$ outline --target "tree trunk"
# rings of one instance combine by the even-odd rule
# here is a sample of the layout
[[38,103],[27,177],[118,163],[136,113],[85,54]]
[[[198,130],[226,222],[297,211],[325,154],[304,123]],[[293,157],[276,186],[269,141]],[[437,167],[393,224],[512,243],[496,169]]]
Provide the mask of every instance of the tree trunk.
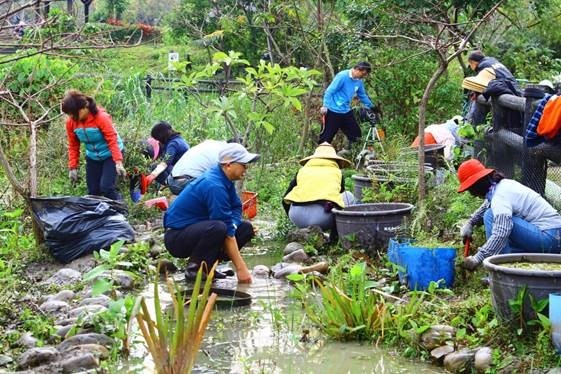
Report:
[[431,93],[437,81],[447,69],[447,63],[445,59],[441,58],[441,56],[437,51],[439,64],[437,69],[433,74],[426,87],[419,105],[419,116],[418,133],[419,139],[418,156],[419,166],[418,189],[418,204],[421,205],[424,203],[424,199],[426,195],[425,172],[424,161],[425,163],[425,155],[424,132],[426,117],[426,108]]

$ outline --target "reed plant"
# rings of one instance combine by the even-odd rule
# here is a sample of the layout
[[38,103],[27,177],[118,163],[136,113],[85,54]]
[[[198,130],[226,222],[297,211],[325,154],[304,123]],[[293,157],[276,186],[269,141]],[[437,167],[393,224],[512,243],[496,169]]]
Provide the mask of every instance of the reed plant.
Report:
[[371,289],[370,282],[367,277],[365,263],[357,263],[351,268],[346,277],[333,278],[329,281],[319,283],[321,297],[319,301],[308,300],[304,305],[307,314],[314,323],[325,333],[332,338],[340,340],[368,340],[383,336],[385,327],[390,319],[390,315],[383,297]]
[[187,302],[188,306],[187,311],[185,297],[170,277],[166,277],[166,285],[172,299],[173,313],[167,313],[162,310],[162,305],[158,287],[158,278],[157,274],[154,283],[154,297],[155,319],[150,314],[144,297],[138,297],[135,309],[135,316],[155,365],[157,374],[182,374],[191,372],[217,297],[215,293],[210,294],[212,281],[216,265],[214,265],[210,271],[204,285],[202,285],[202,266],[197,275],[191,297]]

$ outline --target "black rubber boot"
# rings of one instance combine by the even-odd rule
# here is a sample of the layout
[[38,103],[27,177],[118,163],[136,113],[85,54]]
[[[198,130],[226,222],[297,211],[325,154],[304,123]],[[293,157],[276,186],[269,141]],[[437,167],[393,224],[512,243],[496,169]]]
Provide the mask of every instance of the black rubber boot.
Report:
[[[200,265],[196,263],[192,262],[191,262],[187,264],[185,272],[185,277],[186,281],[195,281],[197,276],[198,271],[200,267]],[[214,273],[214,279],[224,279],[227,277],[226,274],[216,271]],[[202,281],[206,280],[207,276],[206,272],[203,271],[202,277]]]

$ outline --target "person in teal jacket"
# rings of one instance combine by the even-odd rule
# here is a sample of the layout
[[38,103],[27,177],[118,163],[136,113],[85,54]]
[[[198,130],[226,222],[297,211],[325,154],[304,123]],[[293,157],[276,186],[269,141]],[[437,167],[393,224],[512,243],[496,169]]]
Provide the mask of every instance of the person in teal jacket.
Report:
[[361,136],[361,130],[355,118],[351,109],[351,101],[356,96],[364,106],[371,110],[374,110],[374,105],[368,96],[364,88],[363,79],[366,78],[371,71],[371,65],[367,62],[360,62],[351,69],[344,70],[338,73],[325,91],[323,99],[323,105],[320,111],[323,116],[324,124],[318,144],[326,142],[331,143],[339,129],[344,133],[350,145],[358,140]]
[[98,106],[93,98],[75,90],[70,90],[65,95],[61,104],[62,111],[69,116],[66,121],[66,129],[68,144],[68,156],[69,178],[74,185],[78,180],[78,171],[80,155],[80,145],[84,143],[86,151],[86,178],[88,194],[102,196],[115,200],[122,200],[122,196],[116,188],[116,176],[126,177],[126,171],[123,165],[123,143],[114,126],[111,117],[103,108]]

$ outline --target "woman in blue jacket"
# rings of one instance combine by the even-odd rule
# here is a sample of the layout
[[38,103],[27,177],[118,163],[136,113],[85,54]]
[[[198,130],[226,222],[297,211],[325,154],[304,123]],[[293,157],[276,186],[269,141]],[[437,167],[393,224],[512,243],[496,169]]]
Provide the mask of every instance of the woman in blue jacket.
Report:
[[174,179],[171,172],[174,166],[185,152],[189,149],[189,145],[181,136],[179,132],[175,131],[169,123],[164,121],[161,121],[154,125],[151,131],[151,136],[160,143],[160,150],[158,158],[160,162],[147,177],[147,184],[151,183],[154,179],[160,183],[160,184],[168,186],[174,183]]

